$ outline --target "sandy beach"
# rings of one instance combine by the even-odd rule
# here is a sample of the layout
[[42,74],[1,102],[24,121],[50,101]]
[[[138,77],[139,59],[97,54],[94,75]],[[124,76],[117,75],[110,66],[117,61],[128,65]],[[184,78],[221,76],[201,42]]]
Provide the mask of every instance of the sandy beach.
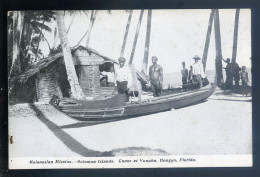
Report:
[[235,94],[228,91],[216,90],[214,94],[202,103],[183,108],[155,114],[119,121],[93,125],[88,122],[80,121],[71,118],[58,111],[50,105],[41,103],[27,104],[18,104],[9,106],[9,136],[12,136],[13,143],[9,145],[9,157],[69,157],[92,156],[106,152],[110,152],[114,155],[188,155],[219,155],[252,154],[252,97],[246,97],[239,94]]

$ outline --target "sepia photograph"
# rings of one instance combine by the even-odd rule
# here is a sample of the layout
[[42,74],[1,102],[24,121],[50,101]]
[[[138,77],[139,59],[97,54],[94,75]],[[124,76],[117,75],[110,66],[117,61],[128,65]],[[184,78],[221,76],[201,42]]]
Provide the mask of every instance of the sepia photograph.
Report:
[[9,11],[7,15],[8,61],[8,129],[9,169],[92,168],[152,168],[205,167],[252,167],[252,85],[251,62],[251,9],[245,9],[139,9],[141,10],[65,10]]

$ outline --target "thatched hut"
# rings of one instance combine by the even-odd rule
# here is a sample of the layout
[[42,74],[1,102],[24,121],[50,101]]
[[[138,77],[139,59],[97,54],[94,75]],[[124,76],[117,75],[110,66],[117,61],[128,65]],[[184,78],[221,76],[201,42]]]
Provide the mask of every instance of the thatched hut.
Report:
[[[61,52],[42,59],[32,67],[28,70],[20,75],[11,79],[10,81],[17,83],[15,98],[19,97],[19,100],[25,102],[31,102],[35,101],[44,102],[48,102],[55,95],[61,98],[64,97],[70,97],[70,86],[68,81],[65,67],[63,57],[63,53]],[[93,97],[97,97],[103,94],[110,94],[115,88],[101,88],[100,83],[100,72],[107,70],[116,63],[115,61],[98,53],[95,50],[81,46],[76,47],[71,50],[73,58],[74,65],[79,79],[80,84],[86,97],[90,96]]]

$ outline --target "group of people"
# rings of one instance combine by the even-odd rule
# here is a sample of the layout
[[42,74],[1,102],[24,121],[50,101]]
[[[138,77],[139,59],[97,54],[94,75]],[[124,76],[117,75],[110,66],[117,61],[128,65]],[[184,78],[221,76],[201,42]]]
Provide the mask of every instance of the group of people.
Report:
[[[228,64],[226,66],[225,68],[223,67],[225,69],[226,73],[225,89],[230,89],[239,88],[239,82],[241,78],[243,88],[248,86],[249,80],[247,71],[245,66],[242,66],[242,70],[239,66],[238,63],[234,62],[235,63],[231,63],[229,58],[228,58],[225,60],[223,59],[224,62]],[[233,85],[233,80],[235,83],[235,88]]]
[[202,88],[203,86],[203,81],[206,77],[205,76],[204,67],[203,69],[203,64],[200,62],[201,58],[197,55],[196,55],[192,58],[196,61],[195,62],[194,64],[190,66],[190,70],[188,72],[188,70],[185,66],[185,62],[182,62],[182,65],[183,67],[181,71],[182,77],[183,91],[187,91],[187,88],[188,82],[193,84],[195,83],[199,83],[199,88]]
[[[117,89],[118,94],[120,94],[125,95],[126,101],[127,103],[129,100],[129,88],[131,87],[133,80],[131,71],[129,67],[125,65],[126,59],[122,57],[121,57],[118,59],[119,63],[119,67],[115,69],[115,85]],[[158,58],[155,56],[152,57],[152,61],[153,65],[149,67],[149,79],[152,89],[154,97],[157,97],[161,95],[162,86],[163,78],[163,69],[158,63],[157,65]]]

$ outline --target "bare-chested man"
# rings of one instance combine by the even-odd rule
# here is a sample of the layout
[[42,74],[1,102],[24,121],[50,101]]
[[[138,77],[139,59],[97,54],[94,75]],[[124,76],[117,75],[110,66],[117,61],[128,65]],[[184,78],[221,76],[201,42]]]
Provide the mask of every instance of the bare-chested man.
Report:
[[149,79],[151,84],[154,97],[157,97],[161,95],[162,86],[163,80],[163,68],[158,64],[157,63],[158,59],[155,55],[154,57],[153,55],[152,60],[153,65],[151,67],[150,65],[149,72]]

